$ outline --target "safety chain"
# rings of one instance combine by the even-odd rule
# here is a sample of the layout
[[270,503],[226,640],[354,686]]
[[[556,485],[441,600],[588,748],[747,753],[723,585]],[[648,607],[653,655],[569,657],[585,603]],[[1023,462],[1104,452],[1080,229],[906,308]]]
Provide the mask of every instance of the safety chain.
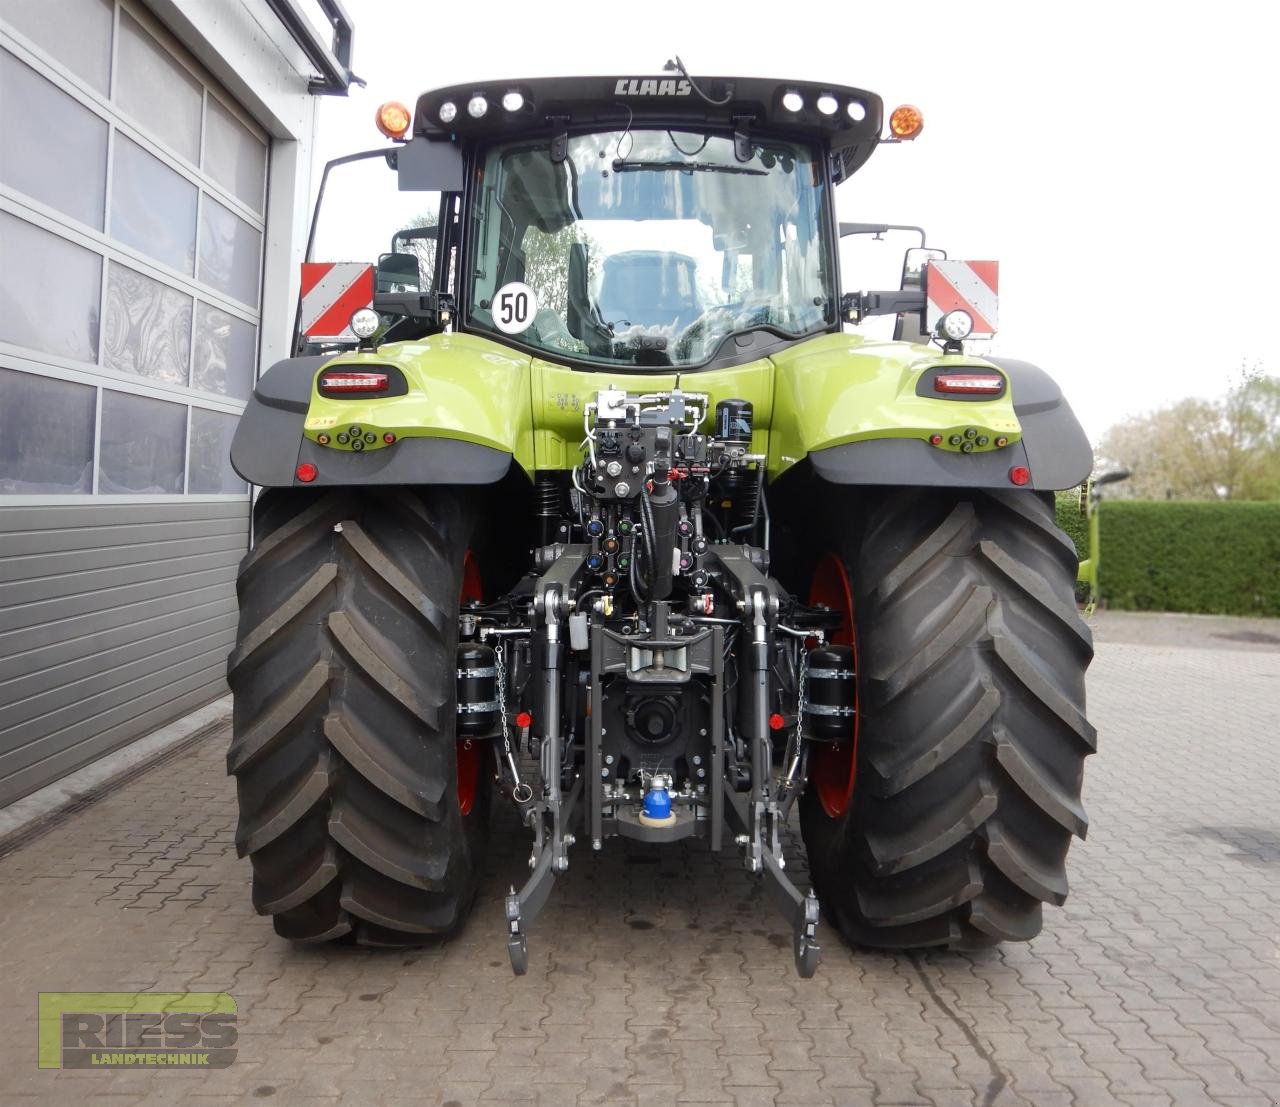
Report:
[[801,642],[799,647],[798,696],[798,712],[796,730],[798,748],[803,748],[803,723],[807,701],[808,658],[809,652],[805,647],[805,643]]
[[510,726],[509,722],[505,656],[506,648],[504,643],[499,641],[494,650],[497,688],[503,751],[504,756],[513,781],[512,799],[521,804],[528,802],[532,797],[532,789],[521,781],[518,766],[510,741]]
[[496,679],[501,730],[505,752],[509,752],[510,748],[509,737],[509,723],[506,684],[505,647],[500,639],[494,650],[495,658]]

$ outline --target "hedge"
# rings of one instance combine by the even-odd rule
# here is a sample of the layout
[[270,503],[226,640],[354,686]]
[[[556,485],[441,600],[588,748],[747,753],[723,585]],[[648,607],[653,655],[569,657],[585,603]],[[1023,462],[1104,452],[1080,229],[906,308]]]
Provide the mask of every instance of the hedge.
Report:
[[[1109,501],[1101,503],[1100,528],[1101,560],[1100,588],[1104,601],[1113,608],[1234,615],[1280,616],[1280,502]],[[1062,526],[1064,503],[1059,502],[1059,522]]]
[[1079,558],[1084,561],[1089,555],[1088,521],[1080,509],[1080,488],[1076,487],[1069,490],[1056,493],[1056,511],[1057,525],[1074,541]]

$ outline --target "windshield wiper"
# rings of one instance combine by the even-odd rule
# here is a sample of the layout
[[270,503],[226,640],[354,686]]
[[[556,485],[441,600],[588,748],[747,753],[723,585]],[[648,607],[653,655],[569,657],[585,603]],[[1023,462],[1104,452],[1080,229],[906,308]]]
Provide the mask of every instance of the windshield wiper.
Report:
[[769,175],[767,170],[742,166],[686,161],[625,161],[621,159],[615,159],[612,164],[614,172],[649,171],[709,172],[754,175]]

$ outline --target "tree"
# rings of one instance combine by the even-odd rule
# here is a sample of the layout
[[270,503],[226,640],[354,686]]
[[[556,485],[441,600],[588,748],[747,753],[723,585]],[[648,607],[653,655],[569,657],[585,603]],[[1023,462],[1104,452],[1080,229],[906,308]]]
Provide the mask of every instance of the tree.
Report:
[[1186,399],[1142,416],[1132,417],[1108,429],[1097,450],[1098,470],[1120,467],[1133,471],[1130,481],[1113,487],[1112,496],[1145,499],[1280,499],[1280,378],[1267,376],[1257,366],[1243,368],[1238,381],[1221,401]]
[[600,252],[594,240],[577,224],[571,223],[552,233],[543,232],[534,227],[526,228],[521,246],[524,258],[524,281],[537,292],[539,308],[550,310],[563,320],[567,317],[568,289],[568,268],[570,247],[576,243],[584,243],[587,248],[588,286],[592,282],[600,267]]
[[[433,281],[437,244],[435,236],[426,238],[411,238],[399,244],[399,250],[413,253],[418,259],[420,288],[427,289]],[[438,214],[435,210],[412,217],[407,223],[405,229],[409,231],[428,228],[436,228],[438,224]]]

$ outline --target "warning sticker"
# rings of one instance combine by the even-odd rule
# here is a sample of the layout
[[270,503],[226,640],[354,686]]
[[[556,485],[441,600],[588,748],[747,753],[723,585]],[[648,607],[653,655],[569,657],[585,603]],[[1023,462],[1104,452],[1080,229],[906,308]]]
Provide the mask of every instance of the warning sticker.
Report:
[[938,321],[951,310],[963,310],[973,318],[972,337],[992,337],[996,332],[998,292],[998,263],[994,261],[965,261],[948,259],[928,262],[926,273],[926,290],[927,302],[926,327],[930,334],[936,333]]
[[492,312],[494,325],[505,334],[518,334],[527,330],[532,323],[538,309],[536,292],[529,286],[521,282],[510,282],[499,289],[493,301]]

